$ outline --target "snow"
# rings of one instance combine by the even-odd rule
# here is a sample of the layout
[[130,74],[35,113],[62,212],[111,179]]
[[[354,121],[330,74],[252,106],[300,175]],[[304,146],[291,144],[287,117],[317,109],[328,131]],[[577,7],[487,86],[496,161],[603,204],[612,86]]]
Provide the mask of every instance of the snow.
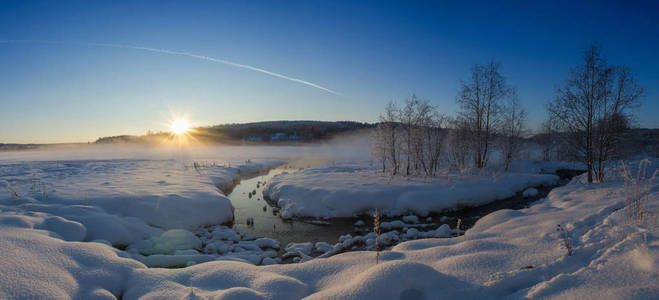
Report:
[[263,248],[267,248],[278,249],[280,248],[280,244],[277,240],[269,238],[260,238],[255,240],[255,243],[258,247]]
[[[577,181],[551,191],[547,197],[522,210],[499,210],[480,219],[461,236],[448,238],[456,233],[446,223],[431,231],[421,231],[410,218],[388,222],[391,230],[376,237],[385,247],[378,255],[373,251],[337,252],[362,244],[372,247],[376,238],[374,233],[342,236],[338,244],[293,243],[284,248],[301,263],[277,264],[276,241],[245,236],[215,222],[208,226],[199,220],[162,220],[160,224],[181,225],[176,228],[157,228],[148,219],[156,216],[140,212],[130,214],[102,199],[114,199],[125,204],[127,195],[146,206],[149,194],[163,199],[173,192],[189,201],[187,205],[204,218],[207,203],[191,197],[208,195],[214,186],[209,177],[168,170],[161,162],[130,161],[80,162],[69,165],[54,162],[14,163],[0,165],[3,177],[21,196],[18,200],[0,183],[0,259],[0,298],[153,299],[207,298],[222,299],[423,299],[452,298],[478,299],[511,298],[573,299],[577,298],[656,299],[659,294],[657,261],[659,254],[658,224],[653,218],[659,208],[659,187],[655,184],[649,192],[646,210],[652,214],[643,222],[633,222],[628,219],[623,180],[612,175],[604,183],[582,184]],[[554,176],[516,173],[466,177],[452,176],[447,179],[433,181],[392,179],[388,185],[372,172],[355,167],[321,167],[287,174],[271,182],[272,192],[281,195],[278,202],[296,200],[285,204],[316,205],[322,215],[333,214],[331,207],[339,214],[367,211],[377,204],[387,213],[405,217],[413,210],[415,217],[448,205],[472,205],[556,181]],[[48,197],[41,191],[30,191],[33,170],[46,182]],[[568,257],[561,234],[555,230],[559,224],[564,228],[574,253]],[[366,202],[341,210],[339,196],[354,202],[358,194]],[[149,241],[156,254],[144,256],[137,250],[143,241]],[[130,241],[125,252],[111,247],[102,241]],[[155,178],[167,173],[179,176],[181,181]],[[223,202],[221,192],[215,190],[213,195],[217,202]],[[308,210],[293,206],[287,211],[303,213]],[[309,256],[314,250],[327,253],[317,258]],[[145,166],[158,166],[149,172],[139,173]],[[78,195],[72,191],[79,188],[91,196]],[[145,266],[182,267],[175,269],[149,268]],[[654,159],[651,172],[659,165],[659,160]],[[158,184],[162,179],[177,186]],[[432,198],[437,204],[426,203],[425,198]],[[312,198],[324,193],[330,194],[323,198]],[[103,186],[107,182],[118,191]],[[150,175],[138,179],[135,174]],[[182,225],[199,225],[190,229]]]
[[314,246],[314,248],[316,251],[324,253],[329,251],[333,248],[329,243],[325,242],[317,242]]
[[529,197],[534,197],[538,195],[538,190],[534,188],[529,188],[525,190],[524,190],[522,194],[522,196],[526,198]]
[[145,255],[158,254],[173,254],[178,251],[182,250],[197,249],[201,249],[202,243],[200,239],[192,233],[186,230],[180,229],[172,229],[174,230],[169,230],[163,233],[159,236],[155,236],[143,241],[137,245],[137,249],[140,253]]
[[[146,268],[141,262],[117,256],[119,251],[100,243],[67,242],[55,237],[50,237],[50,232],[38,229],[9,227],[4,222],[0,229],[0,252],[3,258],[0,263],[0,299],[64,299],[72,297],[78,299],[114,299],[122,294],[128,278],[135,270]],[[32,222],[32,217],[20,215],[13,215],[18,219],[23,219],[28,224]],[[7,217],[7,213],[2,212],[2,217]]]
[[[185,163],[171,160],[120,159],[116,160],[42,161],[0,163],[0,172],[3,176],[2,189],[9,187],[18,194],[19,199],[4,191],[0,195],[0,205],[12,209],[18,208],[33,212],[40,212],[53,216],[46,226],[78,226],[77,233],[66,238],[89,241],[99,239],[107,240],[116,245],[127,245],[158,234],[167,229],[183,229],[192,230],[204,225],[230,222],[233,218],[233,209],[229,200],[218,189],[218,185],[234,181],[242,174],[268,168],[282,163],[281,159],[243,162],[230,166],[212,165],[194,168]],[[83,234],[83,240],[75,235]],[[81,225],[72,225],[70,221]]]
[[556,184],[559,178],[555,175],[522,173],[496,173],[483,175],[465,176],[454,174],[439,177],[430,182],[423,178],[410,179],[397,177],[390,178],[378,172],[371,167],[358,165],[345,165],[310,168],[295,172],[279,174],[272,178],[263,193],[275,201],[281,209],[280,215],[285,218],[300,217],[333,218],[340,217],[350,217],[361,214],[366,214],[377,208],[385,215],[397,216],[412,212],[417,215],[425,216],[430,213],[458,207],[483,205],[493,201],[514,196],[518,192],[530,187]]
[[44,219],[43,223],[35,228],[44,229],[56,233],[62,239],[66,241],[82,241],[86,234],[86,228],[81,224],[77,222],[68,220],[58,216],[52,216]]
[[298,254],[298,252],[300,252],[306,255],[310,255],[313,249],[313,244],[308,242],[303,242],[305,243],[289,243],[286,247],[285,249],[286,253],[291,254]]
[[413,215],[406,215],[408,216],[403,216],[402,220],[406,223],[419,223],[419,218],[417,216]]

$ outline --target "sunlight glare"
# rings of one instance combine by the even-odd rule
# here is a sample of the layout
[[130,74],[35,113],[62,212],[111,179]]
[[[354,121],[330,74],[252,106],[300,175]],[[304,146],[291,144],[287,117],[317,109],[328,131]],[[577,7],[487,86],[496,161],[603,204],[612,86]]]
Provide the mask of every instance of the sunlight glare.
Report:
[[179,135],[186,133],[190,128],[188,122],[182,119],[178,119],[173,122],[171,126],[172,131],[176,134]]

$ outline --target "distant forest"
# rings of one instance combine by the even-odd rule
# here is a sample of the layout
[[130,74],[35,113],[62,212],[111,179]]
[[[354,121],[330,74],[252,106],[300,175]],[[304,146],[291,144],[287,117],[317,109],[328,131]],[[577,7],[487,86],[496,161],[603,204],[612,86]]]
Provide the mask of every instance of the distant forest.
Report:
[[[375,124],[347,121],[269,121],[238,124],[228,124],[193,128],[187,135],[193,140],[204,143],[280,143],[303,142],[311,142],[328,139],[338,134],[356,130],[372,128]],[[142,136],[123,135],[99,138],[95,143],[99,144],[116,143],[149,143],[164,139],[175,138],[168,132],[151,133],[150,132]]]

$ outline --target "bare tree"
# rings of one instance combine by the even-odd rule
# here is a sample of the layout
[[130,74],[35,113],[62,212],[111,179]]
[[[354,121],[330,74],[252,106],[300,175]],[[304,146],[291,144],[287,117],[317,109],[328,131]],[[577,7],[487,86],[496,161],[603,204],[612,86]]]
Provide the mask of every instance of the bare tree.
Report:
[[426,101],[422,101],[413,94],[411,98],[405,101],[405,106],[399,110],[399,121],[402,127],[402,131],[406,164],[405,169],[405,174],[410,175],[413,170],[417,170],[420,164],[419,160],[421,152],[423,149],[419,142],[419,128],[423,119],[433,109]]
[[394,102],[388,104],[383,115],[380,116],[380,121],[373,136],[373,154],[381,161],[383,173],[385,172],[389,164],[393,175],[399,174],[400,167],[405,166],[405,176],[422,173],[427,176],[433,176],[439,167],[443,138],[444,117],[427,100],[421,100],[413,96],[405,102],[405,106],[401,109],[397,108]]
[[383,172],[386,172],[387,161],[390,165],[392,174],[395,175],[399,172],[400,140],[398,130],[398,122],[399,110],[394,102],[389,102],[385,109],[384,113],[380,117],[380,122],[376,129],[376,133],[374,134],[373,149],[374,154],[381,160]]
[[508,171],[511,161],[518,155],[520,148],[521,138],[524,128],[524,124],[526,120],[526,112],[520,105],[516,90],[511,88],[509,103],[504,107],[502,115],[501,148],[505,164],[505,170]]
[[424,119],[423,134],[420,140],[423,141],[425,151],[423,151],[424,156],[422,160],[425,173],[428,176],[432,176],[436,175],[438,168],[439,170],[443,143],[444,143],[446,117],[442,114],[436,111],[435,111]]
[[509,92],[505,79],[500,72],[500,64],[493,62],[486,65],[481,65],[477,64],[472,67],[472,74],[470,79],[462,84],[461,90],[456,98],[456,102],[460,105],[459,117],[466,122],[471,133],[470,144],[472,152],[474,156],[474,166],[480,169],[484,168],[487,164],[489,151],[493,141],[493,136],[500,122],[500,118],[501,102]]
[[387,141],[388,137],[388,124],[384,123],[378,123],[375,130],[373,132],[371,144],[372,144],[372,155],[380,161],[383,173],[385,173],[387,168],[387,164],[389,157],[388,145]]
[[450,125],[450,136],[448,146],[448,157],[452,168],[461,169],[467,166],[467,158],[470,154],[470,143],[469,141],[470,131],[468,122],[464,119],[458,116],[458,117],[448,120],[448,124]]
[[555,124],[561,132],[561,136],[570,139],[565,144],[571,146],[577,158],[587,165],[588,176],[588,182],[592,182],[594,174],[600,181],[604,179],[604,172],[605,162],[616,147],[617,138],[624,129],[625,125],[630,118],[629,109],[637,105],[643,94],[643,89],[639,87],[631,73],[627,67],[619,68],[608,66],[606,60],[602,57],[600,47],[594,44],[585,49],[583,64],[570,70],[570,75],[567,81],[562,86],[558,88],[556,98],[548,107],[549,112],[556,122]]
[[595,151],[596,163],[594,166],[594,172],[598,181],[604,181],[604,170],[606,166],[606,162],[617,150],[617,146],[623,133],[630,127],[630,120],[632,117],[628,112],[630,108],[637,107],[644,94],[644,89],[639,86],[631,70],[627,65],[620,67],[611,67],[609,71],[605,87],[605,96],[602,103],[598,106],[597,120],[597,124],[595,128]]
[[551,161],[557,158],[555,154],[556,148],[556,141],[557,139],[551,115],[548,115],[547,119],[541,123],[538,131],[537,138],[542,150],[543,160],[547,161]]

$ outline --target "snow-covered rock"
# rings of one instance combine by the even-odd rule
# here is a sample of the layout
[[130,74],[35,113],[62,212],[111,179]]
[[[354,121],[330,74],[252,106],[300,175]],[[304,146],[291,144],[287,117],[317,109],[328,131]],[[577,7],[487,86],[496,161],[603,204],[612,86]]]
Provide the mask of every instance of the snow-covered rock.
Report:
[[529,188],[525,190],[524,190],[522,194],[524,198],[530,197],[534,197],[538,195],[539,191],[537,189],[533,188]]
[[265,259],[264,257],[261,264],[264,265],[271,265],[279,263],[274,259],[269,257],[266,257]]
[[145,240],[137,244],[137,248],[139,252],[146,255],[157,254],[174,254],[175,251],[180,250],[201,249],[202,243],[200,239],[192,233],[186,230],[181,229],[167,230],[162,235],[153,237],[147,240]]
[[381,222],[379,227],[385,230],[394,229],[398,229],[402,228],[406,226],[406,224],[399,220],[393,220],[395,221],[387,222]]
[[317,242],[316,244],[315,242],[314,248],[316,251],[324,253],[331,250],[333,247],[333,246],[326,242]]
[[267,248],[278,249],[280,248],[280,244],[279,241],[276,240],[271,238],[260,238],[255,240],[256,245],[261,248]]
[[409,228],[406,232],[406,237],[410,239],[416,239],[418,237],[419,233],[419,231],[417,229],[413,228]]
[[419,218],[417,216],[413,215],[407,215],[402,217],[403,222],[413,224],[419,223]]
[[306,255],[310,255],[312,252],[313,248],[313,244],[308,242],[304,242],[306,243],[289,243],[286,247],[285,249],[286,253],[293,254],[297,254],[298,252],[302,253]]

